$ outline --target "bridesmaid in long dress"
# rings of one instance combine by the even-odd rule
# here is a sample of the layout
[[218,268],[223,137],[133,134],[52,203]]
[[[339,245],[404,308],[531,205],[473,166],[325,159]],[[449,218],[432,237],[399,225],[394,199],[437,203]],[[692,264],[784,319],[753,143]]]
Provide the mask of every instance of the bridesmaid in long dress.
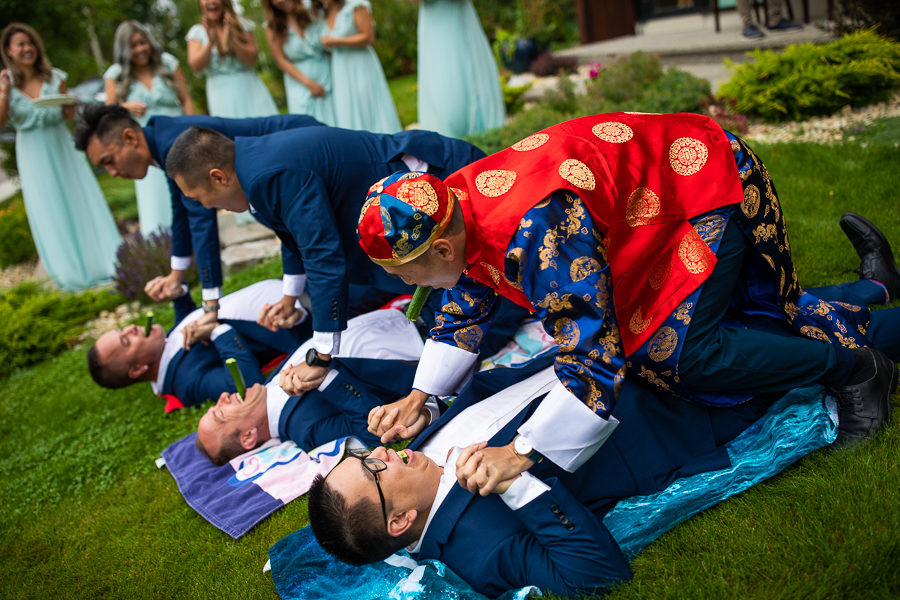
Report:
[[33,100],[66,94],[65,73],[52,67],[46,56],[39,35],[30,27],[20,23],[9,23],[0,34],[3,62],[6,68],[0,71],[0,127],[8,121],[16,128],[16,158],[29,224],[38,253],[53,281],[63,290],[79,290],[108,281],[114,272],[114,263],[120,236],[107,204],[84,155],[76,151],[64,119],[74,117],[74,106],[36,107]]
[[460,138],[470,134],[502,126],[505,119],[505,108],[495,59],[471,0],[421,0],[418,21],[418,119],[420,128],[435,131],[447,136]]
[[252,33],[252,23],[241,19],[235,12],[230,0],[198,0],[203,22],[195,25],[186,33],[188,64],[195,73],[205,73],[207,101],[209,113],[214,116],[238,118],[275,115],[278,111],[271,95],[254,69],[259,54],[255,38]]
[[283,71],[288,110],[292,114],[307,114],[328,125],[336,125],[332,95],[332,84],[330,60],[321,44],[323,22],[322,17],[307,9],[300,0],[261,0],[266,17],[266,39],[272,55],[279,68]]
[[370,3],[366,0],[324,0],[329,35],[323,35],[321,39],[323,46],[332,50],[332,74],[335,111],[338,126],[351,129],[360,129],[383,133],[397,133],[402,127],[380,62],[372,46],[375,40],[375,30]]
[[[116,30],[114,44],[114,63],[104,74],[106,97],[107,104],[121,103],[143,127],[153,115],[175,116],[194,113],[194,108],[183,73],[175,57],[164,52],[146,28],[136,21],[124,21]],[[172,216],[167,178],[160,168],[151,166],[144,178],[135,182],[140,228],[145,236],[160,229],[168,230],[171,226]]]

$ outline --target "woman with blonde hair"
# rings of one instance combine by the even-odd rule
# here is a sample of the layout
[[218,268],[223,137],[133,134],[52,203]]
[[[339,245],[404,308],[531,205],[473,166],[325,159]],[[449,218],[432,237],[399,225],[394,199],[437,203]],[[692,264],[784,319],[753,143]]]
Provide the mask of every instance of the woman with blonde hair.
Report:
[[254,69],[258,56],[258,48],[252,31],[253,23],[240,18],[236,13],[230,0],[197,0],[203,20],[191,28],[186,35],[188,64],[195,73],[204,73],[206,77],[206,91],[208,108],[210,115],[235,118],[273,115],[279,113],[271,95]]
[[307,114],[328,125],[336,125],[332,98],[332,84],[330,58],[326,54],[320,40],[323,30],[324,23],[317,9],[308,10],[301,0],[262,0],[262,6],[266,15],[266,39],[275,62],[283,72],[288,111],[295,114]]
[[108,281],[113,273],[116,253],[121,237],[94,175],[83,154],[76,151],[65,120],[74,117],[74,100],[66,97],[66,73],[52,67],[46,56],[41,39],[32,27],[21,23],[9,23],[0,34],[0,51],[5,68],[0,73],[0,128],[9,121],[16,129],[16,158],[28,220],[36,248],[45,268],[55,283],[64,290],[78,290]]
[[[169,53],[165,53],[147,28],[135,21],[125,21],[118,26],[114,40],[114,63],[104,74],[106,98],[106,104],[122,104],[143,127],[153,115],[175,116],[194,113],[194,104],[188,92],[186,81],[177,59]],[[167,177],[161,169],[151,166],[143,179],[135,181],[140,227],[145,236],[160,229],[170,229],[172,218]]]

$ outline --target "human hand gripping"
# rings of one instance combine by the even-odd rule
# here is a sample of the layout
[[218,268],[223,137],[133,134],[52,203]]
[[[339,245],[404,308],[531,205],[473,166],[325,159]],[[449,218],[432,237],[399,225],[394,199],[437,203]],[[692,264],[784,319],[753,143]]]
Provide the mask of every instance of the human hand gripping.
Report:
[[173,271],[165,276],[157,276],[145,284],[144,291],[152,300],[157,302],[174,299],[180,297],[184,292],[182,285],[183,279],[179,271]]
[[133,115],[139,117],[143,116],[147,110],[147,106],[145,103],[138,101],[127,101],[122,103],[121,102],[121,106],[127,110]]
[[291,396],[295,396],[310,390],[318,388],[323,382],[329,371],[328,367],[316,366],[309,366],[306,362],[302,362],[296,365],[290,365],[284,368],[280,373],[280,385],[285,392]]
[[497,493],[504,493],[518,477],[535,463],[526,457],[516,454],[511,443],[500,447],[488,447],[486,442],[479,442],[464,449],[458,457],[456,462],[458,483],[472,493],[478,493],[483,497],[492,492]]
[[389,404],[373,408],[368,415],[368,431],[374,435],[380,436],[382,443],[389,443],[399,439],[405,439],[413,437],[425,429],[429,422],[430,414],[424,407],[429,395],[417,390],[413,390],[410,394],[404,398]]
[[190,350],[193,345],[198,342],[207,343],[211,336],[212,331],[220,324],[217,319],[216,313],[206,313],[200,318],[184,326],[182,330],[183,342],[183,349]]
[[257,323],[269,330],[274,332],[281,328],[288,329],[299,323],[303,313],[295,307],[295,302],[296,298],[291,296],[284,296],[280,301],[274,304],[265,304],[258,315]]

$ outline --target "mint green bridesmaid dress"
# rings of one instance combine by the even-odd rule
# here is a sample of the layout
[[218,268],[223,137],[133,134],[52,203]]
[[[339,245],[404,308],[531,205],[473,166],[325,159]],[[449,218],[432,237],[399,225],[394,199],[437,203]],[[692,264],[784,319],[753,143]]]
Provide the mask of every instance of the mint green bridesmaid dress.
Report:
[[471,0],[421,0],[418,21],[418,119],[420,128],[435,131],[447,136],[460,138],[470,134],[502,126],[505,119],[505,109],[496,62]]
[[289,113],[310,115],[326,125],[336,125],[333,100],[333,91],[330,59],[322,47],[320,38],[325,28],[323,21],[316,21],[307,26],[302,37],[289,27],[283,48],[286,57],[302,72],[325,88],[326,94],[325,98],[314,98],[308,88],[289,75],[284,74],[284,83]]
[[[74,148],[73,140],[59,107],[36,107],[31,98],[14,87],[10,93],[9,121],[16,129],[16,158],[29,225],[39,255],[52,280],[63,290],[79,290],[108,282],[114,272],[114,264],[120,236],[108,206],[85,156]],[[43,84],[41,97],[58,94],[66,74],[54,68],[51,80]]]
[[[372,46],[367,46],[360,48],[332,47],[332,74],[334,103],[337,126],[350,129],[367,130],[380,133],[395,133],[401,130],[400,122],[380,61]],[[347,0],[336,16],[334,27],[327,33],[335,37],[345,37],[359,33],[354,23],[353,12],[358,7],[364,7],[371,12],[371,4],[366,0]]]
[[[145,237],[159,229],[170,230],[172,218],[170,192],[165,173],[158,167],[150,166],[144,179],[134,181],[138,208],[140,230]],[[137,81],[132,82],[127,96],[123,101],[138,101],[147,105],[147,110],[143,116],[134,118],[144,127],[152,116],[178,116],[184,114],[175,88],[167,83],[161,75],[157,74],[153,79],[151,89]],[[162,63],[168,71],[173,72],[179,65],[178,61],[172,54],[162,53]],[[117,80],[121,73],[121,65],[113,64],[104,74],[104,79]]]

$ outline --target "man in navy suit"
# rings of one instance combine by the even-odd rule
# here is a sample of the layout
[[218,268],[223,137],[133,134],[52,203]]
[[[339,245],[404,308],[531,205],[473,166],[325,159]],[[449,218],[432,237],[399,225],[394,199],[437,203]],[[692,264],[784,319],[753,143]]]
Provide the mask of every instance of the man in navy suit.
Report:
[[[144,179],[149,167],[155,165],[165,170],[167,152],[179,134],[193,126],[202,126],[219,132],[232,139],[238,136],[257,136],[285,130],[323,125],[308,115],[281,115],[257,118],[231,119],[198,115],[171,117],[153,117],[143,129],[120,105],[90,105],[85,108],[82,118],[76,126],[74,136],[76,148],[85,152],[95,165],[105,168],[111,176],[132,179]],[[190,266],[192,253],[196,254],[204,303],[215,308],[221,295],[222,278],[217,224],[215,211],[187,200],[176,185],[169,179],[169,185],[173,215],[171,273],[149,281],[145,289],[152,299],[159,301],[179,297],[185,270]]]
[[210,129],[193,128],[181,134],[169,150],[166,171],[186,195],[208,208],[222,208],[236,212],[250,210],[259,221],[276,231],[283,242],[284,277],[294,276],[299,286],[268,309],[259,322],[273,328],[292,323],[290,312],[303,286],[309,287],[315,346],[323,361],[340,348],[340,332],[347,326],[348,282],[373,287],[372,299],[412,289],[387,275],[368,259],[357,244],[356,227],[368,186],[398,170],[418,169],[445,175],[485,155],[471,144],[426,131],[408,131],[390,135],[340,129],[311,127],[253,138],[239,137],[233,141]]
[[308,320],[293,328],[272,332],[257,324],[255,318],[262,304],[275,301],[281,294],[281,284],[277,279],[259,282],[223,298],[221,309],[217,315],[197,309],[187,292],[175,300],[176,324],[168,336],[160,325],[154,325],[149,335],[145,334],[144,328],[134,325],[103,334],[88,352],[88,364],[92,378],[101,386],[114,389],[145,381],[150,382],[155,394],[171,397],[167,409],[198,405],[207,399],[218,398],[221,393],[237,389],[224,363],[227,358],[235,358],[248,386],[265,380],[260,367],[280,356],[291,352],[310,335]]

